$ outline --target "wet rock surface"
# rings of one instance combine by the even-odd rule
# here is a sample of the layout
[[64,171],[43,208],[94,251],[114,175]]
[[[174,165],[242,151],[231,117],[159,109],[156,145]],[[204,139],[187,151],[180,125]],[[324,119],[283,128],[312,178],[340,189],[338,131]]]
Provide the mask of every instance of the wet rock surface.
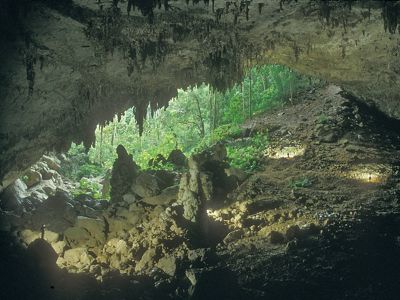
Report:
[[[226,171],[230,169],[224,149],[220,144],[188,160],[188,169],[181,172],[179,188],[174,180],[166,180],[162,187],[156,179],[159,188],[155,196],[141,197],[131,190],[123,200],[103,207],[94,205],[89,208],[85,199],[73,199],[64,191],[58,191],[44,200],[32,203],[33,209],[1,210],[1,255],[9,259],[1,261],[1,270],[11,270],[0,292],[4,299],[43,299],[192,299],[393,299],[399,294],[400,246],[399,239],[400,217],[399,161],[400,138],[396,121],[383,118],[377,113],[350,98],[334,85],[319,90],[298,95],[302,101],[295,102],[278,113],[274,112],[257,118],[246,126],[270,131],[270,143],[266,145],[263,170],[239,178],[241,183],[231,190],[225,179],[234,174]],[[321,124],[336,135],[335,139],[323,140],[320,135]],[[29,193],[18,205],[22,205],[35,195]],[[23,282],[26,289],[16,289],[15,281]],[[47,224],[42,240],[41,224]],[[151,179],[164,177],[153,173]],[[165,179],[177,176],[165,173]]]

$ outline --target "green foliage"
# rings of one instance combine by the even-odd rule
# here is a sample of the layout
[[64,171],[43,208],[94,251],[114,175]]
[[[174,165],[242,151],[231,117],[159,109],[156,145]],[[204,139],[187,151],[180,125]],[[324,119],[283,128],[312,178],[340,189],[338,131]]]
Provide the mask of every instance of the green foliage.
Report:
[[27,183],[29,178],[28,177],[27,175],[23,175],[25,176],[21,176],[23,177],[21,178],[24,183],[26,184]]
[[258,133],[254,136],[249,138],[236,140],[231,143],[227,145],[227,149],[228,159],[232,167],[239,168],[249,172],[255,171],[260,169],[265,150],[268,144],[268,135],[265,133]]
[[94,181],[84,177],[82,177],[79,181],[79,187],[78,187],[72,191],[73,196],[75,197],[82,194],[90,195],[93,198],[98,200],[102,198],[101,188],[102,186],[98,183]]
[[90,158],[85,151],[83,145],[79,145],[73,144],[67,154],[67,160],[61,164],[61,174],[75,181],[79,181],[83,177],[87,177],[98,176],[103,175],[105,171],[104,167],[91,161]]
[[321,124],[325,124],[328,123],[329,119],[325,114],[321,114],[318,118],[317,122]]
[[[81,145],[73,145],[68,153],[69,163],[63,165],[63,173],[74,180],[79,180],[83,177],[104,175],[107,170],[111,169],[116,156],[116,147],[120,144],[124,145],[135,161],[142,168],[149,168],[149,160],[156,158],[160,154],[167,158],[172,149],[180,149],[187,155],[203,150],[219,141],[224,141],[227,146],[228,156],[233,166],[242,168],[248,171],[252,171],[259,168],[262,156],[268,142],[267,134],[261,134],[245,139],[241,139],[241,125],[255,115],[292,102],[293,96],[295,92],[310,85],[310,80],[299,75],[287,68],[279,65],[267,65],[249,70],[242,82],[223,93],[212,90],[209,85],[203,84],[178,91],[177,97],[171,100],[167,108],[154,111],[148,108],[147,117],[144,123],[143,135],[139,137],[139,129],[134,117],[135,113],[134,109],[129,109],[119,118],[115,117],[113,121],[104,126],[98,126],[96,133],[96,145],[86,153]],[[151,168],[174,168],[170,165],[159,165]]]
[[289,184],[289,187],[294,188],[304,188],[311,187],[313,182],[312,181],[310,178],[306,177],[302,177],[295,180],[291,180]]

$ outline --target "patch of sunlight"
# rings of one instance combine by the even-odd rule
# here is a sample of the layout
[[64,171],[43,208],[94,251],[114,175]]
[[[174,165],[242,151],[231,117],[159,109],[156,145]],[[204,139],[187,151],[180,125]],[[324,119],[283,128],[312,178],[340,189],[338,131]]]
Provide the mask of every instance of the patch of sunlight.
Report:
[[354,179],[359,181],[373,183],[383,183],[387,181],[391,174],[391,170],[390,166],[382,164],[366,164],[362,165],[359,165],[353,168],[353,169],[346,173],[345,177],[350,179]]
[[304,155],[306,147],[303,145],[296,145],[294,146],[280,146],[274,147],[272,146],[267,149],[265,155],[266,156],[272,159],[291,159],[300,156]]

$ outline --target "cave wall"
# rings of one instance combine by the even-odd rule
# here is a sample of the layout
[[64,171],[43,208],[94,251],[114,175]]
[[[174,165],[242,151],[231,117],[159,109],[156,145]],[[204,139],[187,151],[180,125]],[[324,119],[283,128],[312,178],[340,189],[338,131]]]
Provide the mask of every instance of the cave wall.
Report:
[[96,125],[111,120],[115,113],[120,113],[135,105],[138,119],[140,125],[149,103],[153,109],[166,105],[178,88],[206,81],[219,89],[225,89],[240,79],[245,68],[255,64],[278,63],[287,65],[302,73],[322,78],[335,83],[392,117],[400,118],[400,36],[399,32],[400,8],[399,1],[266,1],[135,1],[128,14],[129,1],[53,0],[5,0],[0,5],[1,28],[0,61],[0,176],[5,187],[48,150],[66,151],[72,142],[83,142],[88,147],[94,143],[94,132]]

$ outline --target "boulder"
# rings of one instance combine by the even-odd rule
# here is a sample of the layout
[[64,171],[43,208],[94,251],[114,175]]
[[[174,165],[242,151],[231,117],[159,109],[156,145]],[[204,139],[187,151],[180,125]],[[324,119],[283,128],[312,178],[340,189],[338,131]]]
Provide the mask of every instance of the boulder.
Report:
[[149,248],[151,249],[146,250],[142,256],[140,260],[136,265],[135,267],[135,271],[138,272],[144,271],[151,268],[155,265],[156,251],[157,250],[153,248]]
[[98,219],[90,218],[82,216],[78,216],[75,225],[77,227],[84,228],[90,235],[90,236],[98,242],[98,244],[104,244],[105,240],[106,240],[105,229],[105,223],[103,219]]
[[164,190],[166,188],[171,186],[176,185],[179,183],[177,173],[166,170],[148,170],[150,171],[146,171],[157,178],[157,179],[160,190]]
[[276,231],[271,231],[268,236],[271,243],[274,244],[279,244],[284,243],[285,239],[284,235],[280,232]]
[[28,245],[27,254],[35,264],[37,266],[43,270],[55,270],[56,266],[56,263],[58,255],[57,254],[48,242],[43,239],[37,239]]
[[137,176],[139,168],[133,160],[132,155],[129,155],[126,150],[122,145],[118,145],[117,150],[118,158],[114,161],[110,182],[111,188],[110,195],[111,201],[115,203],[123,201],[123,195],[129,193],[132,184],[135,180]]
[[59,159],[53,156],[42,155],[41,161],[45,162],[50,169],[55,171],[58,172],[59,172],[61,168],[60,165],[61,163]]
[[85,246],[90,247],[94,247],[98,246],[96,240],[91,237],[88,231],[81,227],[71,227],[64,231],[64,238],[67,244],[72,248],[77,247]]
[[291,241],[292,240],[300,237],[302,233],[300,227],[297,225],[292,225],[287,229],[285,234],[287,241]]
[[167,163],[168,162],[178,167],[186,167],[187,165],[187,159],[183,152],[182,151],[178,149],[173,149],[175,150],[172,150],[167,159]]
[[94,260],[92,256],[89,254],[87,249],[82,247],[78,247],[80,248],[76,248],[70,249],[65,251],[64,256],[59,258],[57,261],[57,264],[62,267],[69,267],[69,270],[72,266],[78,273],[80,272],[87,271]]
[[167,188],[162,191],[160,195],[155,195],[157,196],[143,198],[142,201],[147,204],[154,205],[167,205],[174,201],[178,199],[179,186],[175,185],[177,186],[172,186]]
[[63,254],[65,249],[67,245],[65,241],[59,241],[51,243],[51,245],[54,250],[58,255],[62,255]]
[[166,257],[162,257],[157,263],[156,266],[163,271],[163,272],[172,277],[174,276],[176,272],[177,266],[176,258],[172,256],[164,256]]
[[117,218],[127,220],[125,221],[131,225],[135,225],[137,224],[141,221],[143,214],[144,216],[144,212],[143,208],[139,208],[134,210],[132,210],[124,208],[118,208],[116,212],[116,216]]
[[224,244],[226,244],[237,241],[238,240],[243,237],[244,233],[243,230],[239,229],[231,232],[227,234],[225,238],[223,240]]
[[197,222],[200,217],[202,209],[202,202],[199,193],[192,191],[193,185],[198,189],[197,183],[191,184],[191,173],[186,173],[182,175],[181,182],[179,188],[178,200],[177,202],[183,206],[183,217],[187,220],[193,222]]
[[42,180],[42,176],[41,173],[35,170],[31,169],[30,169],[23,175],[24,181],[28,188],[30,188],[37,184]]
[[153,175],[150,174],[146,172],[142,172],[136,179],[132,186],[132,191],[139,196],[143,198],[147,197],[151,197],[159,194],[160,193],[160,189],[157,178]]
[[35,240],[40,238],[40,232],[38,231],[33,231],[29,229],[26,229],[19,232],[19,237],[21,238],[22,242],[26,244],[27,245],[31,244]]
[[133,194],[132,193],[128,193],[128,194],[123,195],[123,201],[129,204],[131,204],[137,201],[137,197]]
[[17,179],[14,183],[7,187],[0,196],[0,208],[4,210],[11,210],[20,211],[23,209],[22,204],[23,200],[27,197],[28,197],[27,188],[26,184],[21,180]]

